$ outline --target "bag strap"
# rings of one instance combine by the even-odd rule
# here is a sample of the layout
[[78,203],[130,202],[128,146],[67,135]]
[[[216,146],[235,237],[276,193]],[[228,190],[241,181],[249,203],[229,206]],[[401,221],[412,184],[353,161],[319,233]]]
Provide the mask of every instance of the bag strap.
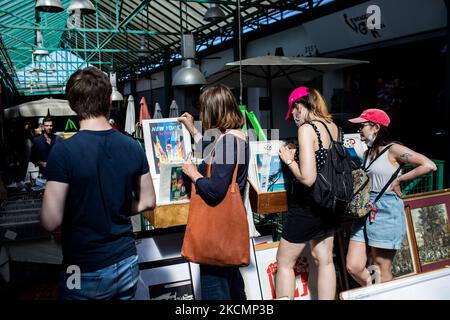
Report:
[[312,122],[308,122],[308,124],[310,124],[313,128],[316,134],[318,139],[319,149],[322,149],[323,147],[323,143],[321,137],[320,132],[316,125]]
[[384,153],[391,148],[393,144],[388,144],[374,159],[370,162],[368,166],[364,168],[366,161],[367,163],[368,153],[369,153],[367,150],[364,160],[363,164],[363,168],[366,172],[370,166]]
[[338,141],[339,141],[340,136],[342,139],[341,132],[341,131],[339,127],[338,128],[338,132],[337,139],[339,140],[334,140],[332,136],[331,132],[325,122],[321,120],[313,120],[310,122],[315,121],[322,123],[329,135],[330,139],[331,142]]
[[387,189],[395,179],[402,168],[403,166],[403,164],[402,163],[393,174],[389,180],[379,193],[375,199],[373,203],[374,204],[378,201]]
[[[239,145],[238,141],[236,139],[237,147],[237,159],[235,167],[233,173],[231,187],[231,192],[235,193],[236,189],[235,187],[237,179],[237,174],[240,156]],[[210,178],[211,174],[211,169],[213,157],[214,154],[215,156],[215,148],[212,153],[208,163],[206,177]],[[222,138],[227,134],[224,134],[218,139],[216,143]],[[236,135],[230,132],[230,133],[238,139],[240,138]],[[233,148],[234,150],[234,145]]]

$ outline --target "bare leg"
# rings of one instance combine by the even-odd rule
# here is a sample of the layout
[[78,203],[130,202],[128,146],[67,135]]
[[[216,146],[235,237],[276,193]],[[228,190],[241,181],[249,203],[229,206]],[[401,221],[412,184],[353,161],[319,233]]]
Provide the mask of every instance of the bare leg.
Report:
[[336,297],[336,273],[333,261],[333,257],[332,253],[333,249],[333,235],[329,236],[320,240],[311,240],[310,243],[311,249],[311,253],[318,271],[318,300],[334,300]]
[[391,281],[393,277],[392,274],[392,265],[394,257],[397,251],[392,249],[388,249],[374,248],[372,246],[372,254],[375,265],[379,267],[381,276],[381,283]]
[[355,280],[362,286],[366,286],[371,284],[371,278],[369,272],[366,267],[367,259],[367,248],[365,243],[351,240],[349,243],[349,246],[346,261],[346,266],[348,271]]
[[306,243],[302,243],[298,244],[289,242],[282,238],[279,245],[277,253],[277,265],[276,288],[276,297],[278,298],[287,297],[292,300],[294,297],[295,287],[295,283],[294,266],[298,257],[302,252],[306,245]]

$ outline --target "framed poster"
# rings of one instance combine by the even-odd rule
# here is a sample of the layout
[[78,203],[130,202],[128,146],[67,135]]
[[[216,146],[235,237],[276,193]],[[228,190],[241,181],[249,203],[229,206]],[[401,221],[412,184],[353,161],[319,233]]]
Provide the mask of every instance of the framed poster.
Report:
[[161,163],[160,171],[159,188],[159,198],[158,204],[189,202],[188,187],[187,182],[183,179],[185,178],[182,171],[182,166],[183,162],[174,162],[170,163]]
[[177,118],[167,118],[163,119],[152,119],[144,120],[142,125],[144,134],[144,138],[146,153],[151,173],[153,178],[159,178],[161,166],[161,163],[177,162],[182,162],[191,151],[191,137],[188,131],[183,124],[178,121]]
[[169,259],[139,263],[140,274],[139,275],[138,286],[134,300],[195,300],[200,299],[200,270],[199,265],[189,262],[181,257]]
[[405,205],[409,207],[411,216],[415,240],[417,244],[419,259],[422,272],[429,271],[445,267],[446,265],[450,265],[450,228],[449,221],[450,199],[450,189],[446,189],[441,191],[435,191],[407,196],[403,198]]
[[282,162],[278,154],[280,147],[284,145],[284,141],[276,140],[270,141],[250,141],[250,157],[249,178],[253,185],[257,187],[259,192],[264,192],[283,191],[287,189],[285,185],[286,181],[282,169]]
[[421,272],[420,263],[418,254],[417,245],[415,240],[413,226],[409,207],[405,207],[405,213],[407,225],[406,228],[406,233],[404,237],[402,242],[401,247],[396,253],[393,262],[392,273],[394,278],[399,278],[416,274]]
[[353,134],[344,134],[343,143],[344,147],[346,148],[350,155],[352,160],[356,166],[360,166],[364,157],[364,153],[367,149],[367,145],[361,141],[360,134],[356,133],[351,133]]
[[[262,300],[268,300],[275,299],[276,297],[275,289],[277,268],[276,255],[278,248],[279,242],[274,242],[255,246],[255,252],[258,274],[261,290]],[[295,300],[312,300],[317,299],[317,278],[316,269],[314,266],[310,252],[309,246],[307,246],[302,254],[298,259],[296,264],[294,267],[295,281],[296,283],[294,297]]]

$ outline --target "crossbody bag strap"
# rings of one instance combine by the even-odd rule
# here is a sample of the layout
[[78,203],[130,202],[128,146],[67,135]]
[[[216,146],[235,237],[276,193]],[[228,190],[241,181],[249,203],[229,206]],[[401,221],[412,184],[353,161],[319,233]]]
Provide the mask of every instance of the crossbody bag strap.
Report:
[[372,164],[383,154],[391,148],[393,144],[388,144],[374,159],[370,162],[368,166],[364,168],[366,162],[368,157],[368,151],[367,151],[365,159],[363,164],[363,168],[366,172]]
[[403,166],[404,165],[400,165],[397,169],[393,174],[389,180],[379,193],[375,199],[373,203],[375,204],[381,197],[394,180],[395,180]]
[[[242,138],[231,132],[229,133],[231,134],[237,138],[236,140],[237,150],[237,159],[235,167],[233,172],[232,183],[231,182],[232,190],[233,194],[236,190],[235,186],[236,184],[237,178],[237,174],[240,156],[239,143],[237,140]],[[206,178],[211,176],[211,171],[212,161],[215,155],[215,147],[211,153],[211,154],[207,168]],[[223,138],[226,134],[224,134],[217,140],[216,144],[216,146],[219,141],[219,140]],[[234,145],[233,148],[234,150]]]

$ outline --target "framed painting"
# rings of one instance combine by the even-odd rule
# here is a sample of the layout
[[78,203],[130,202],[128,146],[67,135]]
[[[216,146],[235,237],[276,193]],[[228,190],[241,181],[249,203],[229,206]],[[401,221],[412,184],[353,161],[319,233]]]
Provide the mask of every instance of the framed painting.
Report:
[[403,198],[405,205],[410,208],[411,219],[413,227],[413,232],[417,246],[420,263],[421,271],[425,272],[445,267],[450,264],[450,228],[449,221],[450,199],[450,188],[443,190],[424,193],[407,196]]
[[179,122],[176,118],[167,118],[163,119],[153,119],[143,120],[143,124],[142,124],[144,136],[145,148],[152,178],[159,178],[161,167],[161,163],[180,162],[184,161],[185,157],[191,152],[191,137],[188,131],[183,124]]
[[397,251],[393,261],[392,273],[394,278],[399,278],[417,274],[421,272],[420,262],[419,259],[417,245],[415,239],[410,209],[407,205],[405,208],[405,213],[407,225],[406,228],[406,233],[401,244],[401,248]]

